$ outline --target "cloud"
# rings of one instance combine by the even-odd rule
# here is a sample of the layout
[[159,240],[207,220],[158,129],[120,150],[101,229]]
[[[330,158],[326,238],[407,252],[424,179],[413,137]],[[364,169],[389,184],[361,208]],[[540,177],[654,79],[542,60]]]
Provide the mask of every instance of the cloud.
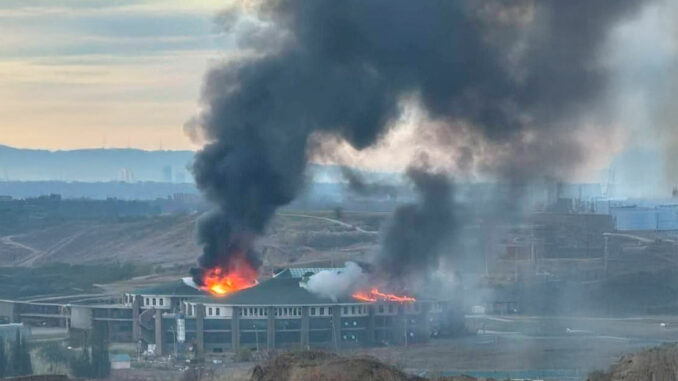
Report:
[[187,116],[195,111],[203,72],[216,60],[228,59],[238,53],[228,47],[233,46],[213,24],[217,10],[229,4],[223,1],[93,0],[5,0],[0,3],[0,110],[3,119],[0,125],[0,143],[47,148],[77,148],[99,146],[126,146],[130,144],[141,148],[154,149],[159,147],[184,149],[197,147],[183,135],[182,125]]

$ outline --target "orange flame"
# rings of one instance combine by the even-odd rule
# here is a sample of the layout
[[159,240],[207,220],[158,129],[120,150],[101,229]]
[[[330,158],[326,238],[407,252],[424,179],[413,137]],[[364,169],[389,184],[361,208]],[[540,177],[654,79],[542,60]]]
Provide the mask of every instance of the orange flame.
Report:
[[416,301],[416,298],[404,295],[399,295],[380,292],[378,288],[375,287],[368,291],[360,291],[353,294],[353,298],[361,301],[370,302],[385,301],[403,303],[411,303]]
[[204,285],[201,288],[217,296],[224,296],[230,293],[255,286],[257,283],[257,271],[244,260],[235,260],[227,269],[220,267],[216,267],[205,271],[202,281]]

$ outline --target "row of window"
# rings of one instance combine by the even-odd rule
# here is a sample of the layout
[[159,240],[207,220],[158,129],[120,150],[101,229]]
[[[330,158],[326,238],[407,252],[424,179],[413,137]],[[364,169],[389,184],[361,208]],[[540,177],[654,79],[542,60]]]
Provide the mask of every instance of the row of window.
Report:
[[379,304],[378,307],[378,313],[380,313],[382,314],[386,312],[386,306],[388,310],[388,313],[395,313],[396,311],[396,309],[394,305],[392,304],[385,305],[383,304]]
[[[143,303],[143,306],[164,306],[164,298],[163,298],[146,297],[142,299]],[[135,296],[130,294],[125,294],[123,299],[125,304],[132,304],[134,301]]]
[[342,310],[342,316],[355,315],[362,315],[367,314],[367,307],[364,305],[359,305],[357,306],[344,306]]
[[[273,308],[274,316],[289,317],[298,317],[302,316],[302,307],[280,307]],[[264,307],[245,307],[240,310],[240,316],[249,317],[268,317],[268,308]],[[342,316],[359,315],[367,315],[367,305],[354,305],[352,306],[342,306]],[[309,307],[309,316],[332,316],[332,307]],[[378,313],[382,314],[386,313],[393,314],[397,312],[397,306],[393,304],[379,304],[377,308]],[[222,308],[218,307],[208,307],[206,310],[206,316],[222,316]],[[421,307],[417,304],[409,304],[404,307],[407,312],[419,312]],[[195,313],[194,305],[188,304],[188,314],[193,317]],[[156,305],[156,299],[152,297],[152,305]],[[159,305],[163,306],[163,299],[159,299]],[[149,302],[149,298],[146,298],[146,306]]]
[[316,310],[316,307],[311,307],[310,310],[310,315],[313,316],[327,316],[331,315],[331,307],[318,307]]
[[145,297],[144,302],[144,306],[163,306],[164,304],[164,298],[153,298]]
[[[250,307],[246,308],[242,308],[240,311],[240,316],[257,317],[263,317],[268,316],[268,312],[267,308],[259,307]],[[276,315],[277,317],[277,312]]]

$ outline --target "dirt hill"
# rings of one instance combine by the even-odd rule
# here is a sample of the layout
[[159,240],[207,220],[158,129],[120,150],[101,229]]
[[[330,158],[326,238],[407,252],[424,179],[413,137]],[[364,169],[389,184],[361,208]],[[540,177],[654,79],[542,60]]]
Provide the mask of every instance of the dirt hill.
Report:
[[674,381],[678,380],[678,344],[668,344],[637,353],[623,356],[608,372],[594,372],[589,376],[588,381]]
[[[336,381],[428,381],[425,378],[409,375],[394,367],[381,362],[375,358],[363,356],[356,356],[348,357],[326,352],[312,351],[304,351],[302,352],[290,352],[279,355],[261,366],[257,366],[253,369],[251,381],[313,381],[317,380]],[[475,379],[470,377],[462,376],[440,379],[438,381],[470,381]]]
[[[66,221],[23,231],[12,235],[0,236],[0,266],[36,266],[53,262],[76,263],[91,263],[117,261],[180,265],[194,263],[201,251],[194,238],[195,225],[198,215],[163,215],[128,219],[110,220]],[[378,243],[376,231],[384,215],[348,213],[339,220],[332,217],[331,212],[304,213],[291,213],[278,215],[269,227],[267,233],[259,243],[258,250],[262,253],[265,265],[275,267],[329,263],[343,264],[345,260],[362,258]]]

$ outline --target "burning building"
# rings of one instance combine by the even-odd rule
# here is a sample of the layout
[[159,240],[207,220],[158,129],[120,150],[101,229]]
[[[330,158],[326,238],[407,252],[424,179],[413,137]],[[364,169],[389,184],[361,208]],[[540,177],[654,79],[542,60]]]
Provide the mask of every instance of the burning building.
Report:
[[41,303],[0,301],[0,316],[5,315],[8,322],[32,322],[38,311],[42,311],[40,318],[59,326],[66,326],[73,335],[91,330],[98,324],[107,324],[111,341],[155,345],[155,355],[166,355],[175,351],[182,353],[192,348],[197,354],[231,352],[243,348],[258,350],[293,348],[319,348],[330,349],[351,348],[375,345],[403,345],[457,333],[464,328],[460,300],[454,295],[442,299],[421,295],[401,296],[387,294],[368,289],[354,295],[350,294],[335,298],[314,293],[305,284],[311,276],[320,272],[337,269],[305,268],[288,268],[250,287],[222,295],[202,289],[187,278],[125,293],[117,303],[51,304],[55,311],[51,316]]
[[[439,335],[451,334],[463,327],[460,311],[454,307],[453,301],[423,297],[401,297],[395,298],[366,291],[365,295],[348,295],[338,298],[318,295],[307,288],[304,283],[312,275],[329,269],[305,268],[291,268],[279,272],[269,279],[250,287],[224,295],[206,292],[199,296],[174,298],[163,296],[163,304],[173,306],[160,310],[159,302],[161,296],[126,294],[125,299],[126,305],[133,308],[138,307],[142,315],[151,309],[164,312],[156,313],[154,331],[160,330],[163,334],[156,334],[153,342],[160,347],[167,349],[174,339],[170,332],[176,329],[176,318],[181,318],[185,327],[184,342],[194,344],[198,352],[217,352],[234,351],[240,348],[259,350],[279,348],[319,348],[334,349],[386,344],[400,345],[415,342],[422,342]],[[149,305],[155,298],[157,306]]]

